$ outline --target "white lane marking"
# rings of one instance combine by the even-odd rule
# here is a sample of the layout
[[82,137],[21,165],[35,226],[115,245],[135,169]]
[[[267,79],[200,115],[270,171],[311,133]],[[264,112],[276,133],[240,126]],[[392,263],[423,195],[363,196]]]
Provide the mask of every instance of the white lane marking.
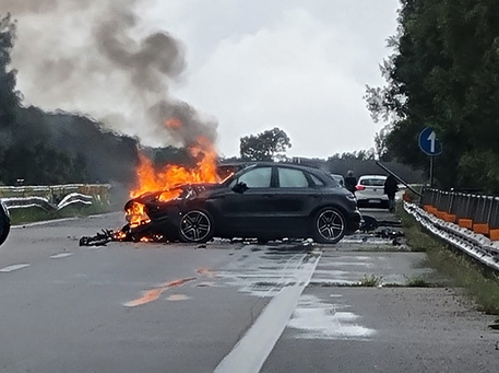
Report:
[[95,214],[87,216],[88,219],[94,219],[99,218],[106,217],[118,214],[119,212],[121,215],[121,211],[113,211],[115,212],[111,212],[99,214]]
[[31,265],[29,264],[16,264],[18,265],[13,265],[0,269],[0,273],[7,273],[11,272],[28,267]]
[[80,218],[64,218],[62,219],[57,219],[45,221],[37,222],[32,223],[15,225],[10,228],[16,229],[19,229],[32,227],[50,224],[55,223],[78,220]]
[[311,257],[297,269],[294,280],[289,286],[285,286],[268,304],[255,322],[233,349],[219,364],[214,371],[214,373],[258,373],[283,332],[291,316],[295,309],[301,294],[308,284],[315,270],[320,258],[320,254]]
[[[83,219],[84,218],[76,217],[72,217],[68,218],[64,218],[43,221],[24,224],[20,224],[14,225],[10,228],[15,229],[19,229],[32,227],[50,224],[54,223],[58,223]],[[98,218],[105,217],[116,214],[116,212],[110,212],[112,213],[108,213],[92,215],[87,216],[87,218],[92,219]]]
[[56,259],[68,257],[73,255],[73,253],[59,253],[61,254],[56,254],[49,257],[52,259]]

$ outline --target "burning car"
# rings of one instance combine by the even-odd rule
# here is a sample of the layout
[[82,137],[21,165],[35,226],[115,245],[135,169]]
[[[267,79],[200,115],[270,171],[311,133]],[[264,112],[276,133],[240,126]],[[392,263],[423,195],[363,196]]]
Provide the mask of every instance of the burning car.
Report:
[[128,201],[124,207],[128,223],[121,231],[122,236],[135,240],[146,240],[160,237],[170,240],[179,240],[184,242],[203,243],[214,237],[229,238],[237,237],[246,238],[256,238],[261,241],[265,241],[286,238],[312,238],[319,243],[335,243],[341,240],[345,234],[354,233],[359,227],[361,217],[353,194],[340,186],[327,174],[321,170],[303,166],[281,163],[256,163],[247,166],[219,183],[193,183],[153,192],[144,193]]

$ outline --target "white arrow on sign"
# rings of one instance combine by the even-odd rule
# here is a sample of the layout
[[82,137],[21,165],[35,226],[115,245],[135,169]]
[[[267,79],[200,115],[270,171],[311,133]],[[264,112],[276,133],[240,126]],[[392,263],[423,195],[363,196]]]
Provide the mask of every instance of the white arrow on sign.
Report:
[[435,153],[436,136],[435,131],[432,131],[428,137],[427,140],[429,140],[431,144],[430,145],[430,151],[431,153]]

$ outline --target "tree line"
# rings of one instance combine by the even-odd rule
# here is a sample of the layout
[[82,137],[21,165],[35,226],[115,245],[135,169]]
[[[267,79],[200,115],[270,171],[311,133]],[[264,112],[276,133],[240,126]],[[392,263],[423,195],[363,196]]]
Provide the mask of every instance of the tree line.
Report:
[[[94,120],[83,115],[61,112],[48,113],[34,106],[24,107],[21,102],[22,94],[16,90],[16,71],[10,68],[11,54],[14,47],[16,26],[10,15],[0,17],[0,184],[12,185],[21,177],[27,185],[78,183],[119,183],[128,186],[135,181],[135,169],[139,162],[138,151],[140,145],[138,139],[107,130]],[[140,149],[158,164],[171,163],[184,163],[189,161],[191,155],[185,150],[172,147]]]
[[[367,87],[366,100],[374,120],[383,120],[386,124],[375,137],[373,149],[330,155],[329,160],[346,159],[395,161],[424,169],[428,168],[428,157],[418,148],[417,139],[419,132],[425,127],[433,127],[443,145],[443,153],[435,158],[435,177],[440,187],[471,188],[499,192],[499,21],[499,3],[495,0],[401,0],[398,33],[387,40],[394,53],[381,64],[381,72],[387,83],[382,87]],[[138,157],[137,150],[140,145],[137,139],[107,130],[94,120],[83,115],[61,112],[47,113],[36,107],[23,107],[21,100],[22,94],[16,91],[16,72],[10,68],[10,58],[15,39],[15,23],[8,15],[0,18],[0,163],[0,183],[13,184],[17,178],[23,177],[27,184],[53,184],[73,182],[117,182],[127,184],[133,183]],[[291,141],[283,130],[276,128],[254,135],[249,135],[240,139],[240,156],[240,160],[287,160],[285,153],[291,146]],[[183,149],[166,147],[144,150],[157,163],[189,163],[189,154]]]
[[381,142],[384,153],[412,166],[428,168],[428,157],[418,149],[417,136],[423,128],[430,127],[435,130],[443,148],[442,154],[435,157],[435,176],[438,186],[446,188],[480,189],[491,192],[499,193],[499,2],[495,0],[401,0],[398,33],[387,40],[394,53],[381,64],[381,70],[387,84],[382,87],[367,87],[366,99],[373,118],[389,123],[384,129],[386,135]]

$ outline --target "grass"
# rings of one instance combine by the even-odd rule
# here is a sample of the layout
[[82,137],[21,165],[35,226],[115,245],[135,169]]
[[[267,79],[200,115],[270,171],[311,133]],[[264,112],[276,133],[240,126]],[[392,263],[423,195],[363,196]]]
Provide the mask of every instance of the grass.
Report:
[[406,277],[405,287],[415,287],[420,288],[435,287],[436,285],[429,282],[424,278],[422,277]]
[[364,287],[377,287],[381,285],[382,283],[382,276],[378,276],[373,274],[366,274],[359,282],[357,286]]
[[34,207],[18,209],[13,209],[9,211],[11,216],[11,223],[15,225],[19,224],[56,219],[72,217],[80,217],[113,211],[110,206],[99,204],[94,204],[89,206],[84,205],[82,206],[69,206],[59,211],[48,211],[38,207]]
[[452,285],[463,288],[473,298],[477,305],[479,310],[489,314],[499,315],[499,278],[497,274],[451,246],[426,232],[416,220],[404,210],[400,203],[397,207],[397,213],[401,220],[406,237],[407,243],[414,251],[426,252],[429,266],[441,273],[450,279]]

